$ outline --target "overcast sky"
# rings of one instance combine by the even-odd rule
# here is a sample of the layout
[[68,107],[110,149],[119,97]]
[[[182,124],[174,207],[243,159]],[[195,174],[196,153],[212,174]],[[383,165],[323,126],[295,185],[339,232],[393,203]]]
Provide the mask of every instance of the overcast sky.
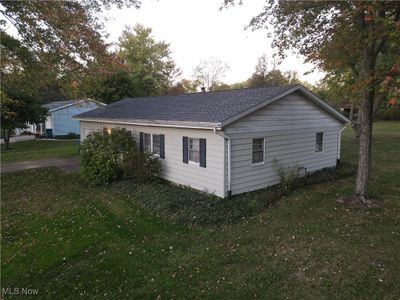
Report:
[[[194,67],[202,60],[212,57],[219,59],[227,63],[230,68],[223,82],[232,83],[246,80],[253,73],[258,58],[264,53],[272,57],[271,39],[267,39],[267,30],[252,31],[244,29],[252,17],[260,12],[265,2],[264,0],[245,0],[243,6],[236,6],[228,9],[218,10],[223,0],[143,0],[142,8],[138,9],[133,8],[120,10],[115,8],[105,12],[107,18],[106,25],[106,31],[110,34],[109,42],[117,42],[120,35],[125,25],[133,26],[138,23],[152,28],[154,37],[158,40],[163,40],[169,43],[173,58],[179,68],[183,71],[182,78],[191,78]],[[317,71],[307,75],[302,74],[315,70],[314,66],[310,64],[305,64],[303,59],[292,54],[278,67],[282,70],[297,70],[300,78],[314,84],[324,75]]]

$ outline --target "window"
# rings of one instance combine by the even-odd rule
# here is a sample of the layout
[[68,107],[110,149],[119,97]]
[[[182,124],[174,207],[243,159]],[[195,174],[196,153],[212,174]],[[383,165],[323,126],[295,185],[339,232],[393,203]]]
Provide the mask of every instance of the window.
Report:
[[144,136],[144,145],[143,143],[144,147],[143,150],[146,152],[151,153],[152,148],[151,145],[151,134],[147,133],[144,133],[143,138]]
[[189,161],[198,164],[200,161],[200,154],[199,139],[197,138],[189,138]]
[[263,163],[264,161],[264,138],[254,138],[252,142],[252,163],[254,164]]
[[317,132],[316,135],[316,141],[315,148],[315,152],[322,152],[323,150],[323,132]]
[[152,145],[153,151],[151,151],[155,154],[160,155],[160,135],[156,135],[154,134],[152,135],[153,143],[153,147]]

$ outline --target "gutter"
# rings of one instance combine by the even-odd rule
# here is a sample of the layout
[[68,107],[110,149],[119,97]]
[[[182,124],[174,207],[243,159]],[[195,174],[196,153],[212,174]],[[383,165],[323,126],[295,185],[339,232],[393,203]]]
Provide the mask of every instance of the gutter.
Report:
[[179,122],[173,121],[153,120],[150,122],[146,120],[120,120],[116,119],[94,118],[90,118],[80,117],[78,115],[73,117],[73,119],[81,121],[93,122],[100,123],[109,123],[127,125],[147,126],[156,127],[184,128],[195,129],[214,130],[215,126],[221,125],[217,123],[199,122],[183,122],[185,121]]
[[340,163],[341,146],[341,140],[342,132],[347,128],[348,124],[346,124],[343,128],[339,130],[338,137],[338,143],[337,156],[337,160],[336,167],[338,167]]
[[215,127],[214,129],[214,133],[222,137],[227,140],[228,144],[227,147],[228,145],[227,153],[228,151],[227,158],[227,177],[228,175],[227,182],[227,196],[228,198],[231,197],[231,138],[224,133],[219,127]]

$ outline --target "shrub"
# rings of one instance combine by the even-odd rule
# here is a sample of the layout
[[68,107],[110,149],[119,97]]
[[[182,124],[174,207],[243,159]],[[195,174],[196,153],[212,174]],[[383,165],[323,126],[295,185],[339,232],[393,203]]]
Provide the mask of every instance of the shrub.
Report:
[[161,170],[161,164],[158,158],[151,154],[140,152],[134,151],[136,152],[129,153],[125,158],[123,164],[123,169],[125,176],[132,179],[136,182],[148,182],[153,181],[158,178]]
[[81,178],[87,183],[92,185],[109,183],[122,177],[123,173],[123,160],[131,153],[136,152],[135,142],[130,133],[125,129],[112,129],[111,132],[93,132],[88,135],[81,145],[81,165],[80,170]]

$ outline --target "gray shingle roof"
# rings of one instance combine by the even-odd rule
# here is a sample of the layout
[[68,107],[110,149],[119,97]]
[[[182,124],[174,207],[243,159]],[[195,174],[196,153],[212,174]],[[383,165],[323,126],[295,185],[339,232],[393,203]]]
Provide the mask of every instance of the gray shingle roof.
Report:
[[204,92],[175,95],[128,98],[94,110],[74,116],[79,119],[96,119],[149,120],[189,122],[202,122],[219,123],[267,100],[275,97],[296,86],[294,85],[286,85],[284,86],[278,86],[230,90],[222,91]]

